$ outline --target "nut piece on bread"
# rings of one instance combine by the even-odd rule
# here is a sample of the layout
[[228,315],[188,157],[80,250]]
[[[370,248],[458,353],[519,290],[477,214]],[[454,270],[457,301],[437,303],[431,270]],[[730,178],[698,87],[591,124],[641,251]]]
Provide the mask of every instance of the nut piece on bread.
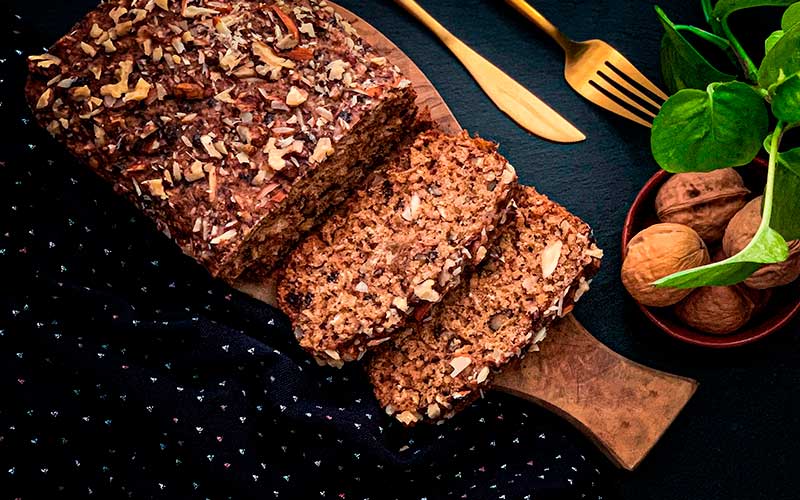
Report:
[[500,369],[543,339],[546,326],[552,321],[569,313],[574,303],[589,289],[589,281],[599,268],[602,252],[592,241],[590,228],[577,217],[531,188],[525,187],[519,197],[516,213],[502,229],[498,240],[482,265],[441,303],[433,308],[430,317],[423,321],[410,323],[406,329],[379,347],[368,360],[368,373],[380,405],[407,426],[422,421],[434,421],[449,417],[478,397],[481,389],[490,385],[493,371]]
[[414,91],[395,65],[370,63],[380,57],[332,7],[322,0],[298,0],[289,2],[145,1],[113,0],[98,6],[45,54],[30,57],[26,95],[38,122],[75,155],[152,218],[165,233],[216,276],[231,281],[253,263],[266,270],[274,265],[326,210],[342,201],[376,164],[409,134],[416,112]]
[[401,150],[329,219],[290,254],[278,287],[279,304],[292,320],[301,345],[316,356],[318,361],[335,366],[358,359],[368,350],[384,342],[411,318],[421,318],[458,283],[462,275],[485,258],[518,188],[514,168],[497,152],[495,144],[466,134],[451,136],[436,131],[420,134],[411,145]]

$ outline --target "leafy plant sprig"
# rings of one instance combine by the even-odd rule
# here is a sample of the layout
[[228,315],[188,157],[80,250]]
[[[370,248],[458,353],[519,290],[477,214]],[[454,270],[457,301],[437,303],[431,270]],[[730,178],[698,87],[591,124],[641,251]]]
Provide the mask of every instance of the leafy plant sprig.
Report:
[[[769,154],[767,181],[765,189],[761,225],[750,243],[739,253],[723,261],[673,274],[654,282],[659,287],[688,288],[731,285],[743,281],[763,265],[785,261],[789,255],[788,241],[800,239],[800,148],[780,151],[781,141],[788,130],[800,126],[800,0],[717,0],[700,0],[710,31],[698,27],[674,24],[658,6],[656,12],[665,30],[661,48],[661,64],[664,81],[672,95],[662,107],[653,124],[651,146],[656,161],[663,169],[673,173],[702,172],[745,165],[751,162],[763,147]],[[730,29],[728,21],[731,14],[741,10],[762,6],[785,7],[780,27],[765,40],[765,56],[758,67]],[[740,77],[720,70],[707,60],[683,34],[690,33],[706,41],[729,57],[740,69]]]

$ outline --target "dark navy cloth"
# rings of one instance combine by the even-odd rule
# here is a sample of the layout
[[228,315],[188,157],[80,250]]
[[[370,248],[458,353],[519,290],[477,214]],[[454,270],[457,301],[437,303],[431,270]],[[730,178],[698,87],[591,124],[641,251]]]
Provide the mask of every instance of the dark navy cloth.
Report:
[[577,432],[547,412],[507,396],[491,395],[445,425],[407,430],[381,411],[361,370],[355,365],[339,371],[317,367],[297,346],[286,318],[279,312],[213,280],[149,222],[33,124],[22,94],[26,55],[39,52],[53,40],[42,40],[25,30],[28,19],[9,14],[0,21],[4,40],[0,54],[0,349],[0,498],[111,498],[448,499],[486,499],[610,498],[602,485],[610,465]]

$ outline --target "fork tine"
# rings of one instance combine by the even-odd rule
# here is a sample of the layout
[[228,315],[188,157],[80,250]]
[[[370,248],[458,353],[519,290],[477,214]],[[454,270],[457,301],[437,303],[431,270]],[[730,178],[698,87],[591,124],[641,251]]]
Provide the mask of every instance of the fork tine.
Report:
[[625,89],[626,91],[640,99],[644,102],[652,106],[657,110],[661,108],[661,104],[660,104],[632,85],[624,78],[620,75],[619,70],[612,65],[606,62],[606,71],[601,70],[597,72],[606,79]]
[[645,76],[626,58],[622,54],[615,50],[611,52],[609,57],[611,63],[630,78],[635,81],[640,85],[664,100],[668,100],[668,96]]
[[611,99],[588,82],[586,84],[576,89],[580,94],[593,103],[621,116],[651,129],[652,124]]
[[591,79],[589,84],[593,83],[609,94],[623,102],[632,108],[652,118],[655,118],[655,113],[633,100],[627,95],[603,79],[604,75],[603,72],[598,72],[598,76],[602,78]]

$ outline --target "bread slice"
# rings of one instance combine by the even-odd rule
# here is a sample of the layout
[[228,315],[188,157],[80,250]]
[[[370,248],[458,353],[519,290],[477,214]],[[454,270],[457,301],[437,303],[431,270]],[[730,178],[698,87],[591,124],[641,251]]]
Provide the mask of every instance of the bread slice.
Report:
[[503,221],[517,187],[515,170],[496,150],[496,144],[464,134],[452,137],[436,130],[420,134],[412,144],[397,154],[367,186],[348,199],[339,212],[328,220],[290,255],[278,288],[279,304],[292,320],[301,345],[316,356],[319,361],[335,366],[360,358],[367,350],[384,342],[412,316],[420,317],[458,283],[461,273],[484,260],[499,224]]
[[188,254],[207,267],[212,274],[231,281],[252,263],[270,269],[333,206],[342,201],[408,133],[416,111],[414,91],[398,69],[361,39],[355,29],[324,1],[258,2],[239,0],[230,1],[103,2],[44,54],[30,57],[26,96],[39,123],[74,154],[142,210]]
[[405,424],[410,425],[422,420],[434,421],[449,417],[478,397],[479,391],[490,383],[493,371],[500,369],[514,358],[522,355],[533,345],[544,338],[546,326],[552,321],[568,313],[573,305],[588,288],[589,280],[599,268],[602,251],[594,244],[589,226],[560,206],[529,187],[524,187],[518,198],[516,213],[502,229],[496,245],[480,268],[440,304],[433,308],[430,317],[410,325],[383,345],[368,359],[367,370],[377,398],[386,411]]

